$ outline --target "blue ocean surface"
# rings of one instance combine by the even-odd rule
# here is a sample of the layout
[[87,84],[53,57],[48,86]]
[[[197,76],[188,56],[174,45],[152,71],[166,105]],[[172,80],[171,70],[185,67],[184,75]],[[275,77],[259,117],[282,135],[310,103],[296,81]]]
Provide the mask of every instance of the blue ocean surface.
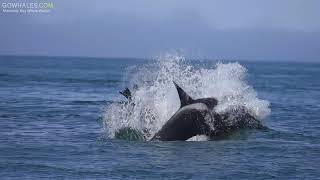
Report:
[[[320,179],[320,64],[316,63],[272,62],[238,62],[248,70],[246,80],[255,90],[259,98],[269,101],[271,112],[263,121],[269,131],[247,131],[235,137],[214,141],[152,142],[129,141],[111,138],[107,135],[104,125],[105,108],[119,99],[119,91],[125,88],[132,74],[128,73],[128,68],[150,63],[150,60],[120,58],[116,59],[45,57],[17,57],[1,56],[0,61],[0,179],[37,179],[41,178],[66,179],[248,179]],[[215,65],[215,61],[200,61],[194,60],[189,63],[195,66],[200,64]]]

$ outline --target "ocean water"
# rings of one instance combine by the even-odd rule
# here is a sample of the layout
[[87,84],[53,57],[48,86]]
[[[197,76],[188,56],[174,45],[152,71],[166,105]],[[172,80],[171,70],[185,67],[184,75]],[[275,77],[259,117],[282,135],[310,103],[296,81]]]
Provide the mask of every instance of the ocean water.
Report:
[[[44,57],[0,57],[0,179],[36,179],[40,178],[69,179],[276,179],[320,179],[320,63],[264,62],[243,62],[189,61],[174,57],[165,57],[155,61],[135,59],[54,58]],[[270,129],[266,131],[243,131],[229,138],[216,141],[206,141],[200,138],[194,141],[178,142],[155,142],[122,140],[114,138],[114,132],[124,126],[134,127],[141,130],[145,128],[152,134],[176,111],[179,104],[171,80],[176,81],[194,97],[215,96],[222,102],[220,109],[230,105],[242,103]],[[128,86],[133,88],[136,83],[139,89],[135,91],[135,100],[138,108],[134,110],[119,105],[118,101],[126,101],[118,92]],[[150,118],[142,119],[151,114],[141,113],[146,105],[155,119]]]

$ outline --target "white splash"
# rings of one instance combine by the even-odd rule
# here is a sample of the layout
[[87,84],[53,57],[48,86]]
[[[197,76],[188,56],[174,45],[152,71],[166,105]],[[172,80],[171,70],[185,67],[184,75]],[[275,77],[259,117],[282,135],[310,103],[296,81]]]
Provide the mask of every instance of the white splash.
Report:
[[253,116],[261,120],[270,113],[269,102],[265,100],[258,99],[257,94],[252,87],[248,85],[245,79],[247,72],[246,68],[237,63],[218,63],[210,67],[195,67],[185,61],[183,57],[169,55],[164,57],[160,58],[155,62],[131,69],[131,76],[128,85],[132,92],[132,102],[128,104],[113,103],[106,107],[104,118],[104,126],[110,138],[113,138],[116,131],[121,128],[126,127],[131,127],[143,132],[147,139],[151,138],[178,109],[180,105],[179,98],[173,82],[174,81],[186,91],[189,95],[195,99],[199,98],[212,97],[217,98],[219,102],[216,111],[220,112],[231,106],[242,105],[248,108]]

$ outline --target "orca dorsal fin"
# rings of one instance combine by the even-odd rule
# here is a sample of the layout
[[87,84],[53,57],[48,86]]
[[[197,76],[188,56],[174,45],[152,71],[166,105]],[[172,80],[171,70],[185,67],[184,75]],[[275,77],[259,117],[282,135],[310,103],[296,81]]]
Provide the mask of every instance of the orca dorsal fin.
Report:
[[179,97],[181,106],[179,107],[183,107],[185,106],[193,103],[194,101],[183,89],[174,82],[173,82],[177,90]]

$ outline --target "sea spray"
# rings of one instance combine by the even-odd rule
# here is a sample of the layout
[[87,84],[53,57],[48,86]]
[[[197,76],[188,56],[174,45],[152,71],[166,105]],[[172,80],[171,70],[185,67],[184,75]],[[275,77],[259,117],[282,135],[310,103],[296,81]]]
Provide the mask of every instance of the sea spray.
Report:
[[142,132],[145,139],[150,139],[179,108],[180,104],[179,98],[174,85],[173,81],[180,85],[189,95],[195,99],[199,98],[212,97],[216,98],[219,102],[215,110],[218,112],[222,112],[231,107],[244,106],[248,109],[253,116],[260,120],[266,117],[270,112],[268,101],[259,99],[256,92],[246,81],[247,69],[238,63],[220,63],[210,66],[196,66],[189,63],[182,57],[168,55],[146,64],[139,67],[130,68],[130,78],[128,78],[128,85],[132,92],[132,102],[122,103],[115,102],[107,106],[104,115],[104,126],[109,137],[113,138],[115,134],[119,129],[129,127]]

